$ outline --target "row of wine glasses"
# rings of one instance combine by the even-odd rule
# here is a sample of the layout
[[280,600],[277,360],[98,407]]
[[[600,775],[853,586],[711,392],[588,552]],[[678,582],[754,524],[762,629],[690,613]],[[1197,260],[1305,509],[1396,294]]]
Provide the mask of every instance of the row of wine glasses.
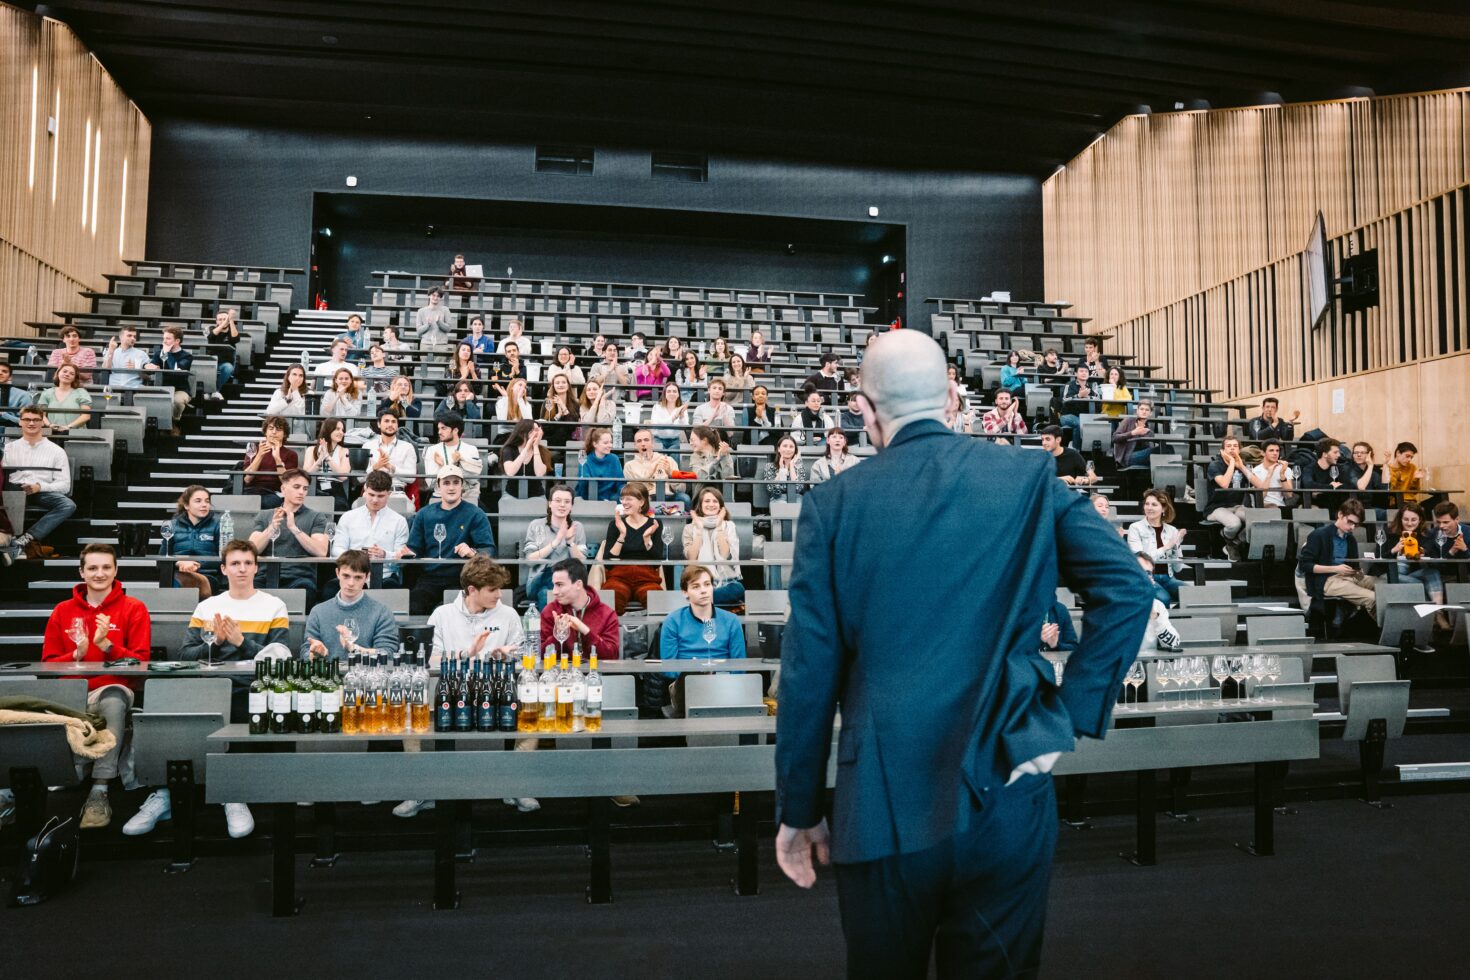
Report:
[[[1193,656],[1154,661],[1154,679],[1160,693],[1173,685],[1184,694],[1179,698],[1164,704],[1165,710],[1186,708],[1194,704],[1203,705],[1205,686],[1211,677],[1221,691],[1221,703],[1276,703],[1279,699],[1267,696],[1261,685],[1263,681],[1275,682],[1281,675],[1281,657],[1276,654],[1246,654],[1240,655]],[[1139,704],[1139,689],[1147,684],[1147,675],[1144,663],[1137,660],[1126,674],[1123,682],[1122,701],[1123,706]],[[1226,680],[1233,682],[1235,695],[1233,699],[1223,698]],[[1256,688],[1250,697],[1246,696],[1245,682],[1248,678],[1256,680]]]

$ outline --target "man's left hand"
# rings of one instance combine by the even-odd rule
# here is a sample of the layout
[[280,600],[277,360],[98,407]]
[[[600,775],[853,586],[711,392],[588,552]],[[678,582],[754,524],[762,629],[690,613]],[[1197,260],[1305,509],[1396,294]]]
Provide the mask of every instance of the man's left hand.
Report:
[[799,887],[809,890],[816,882],[816,873],[812,858],[814,853],[821,865],[830,864],[829,831],[825,819],[813,827],[804,829],[796,829],[783,824],[779,828],[776,843],[776,853],[778,864],[783,872]]

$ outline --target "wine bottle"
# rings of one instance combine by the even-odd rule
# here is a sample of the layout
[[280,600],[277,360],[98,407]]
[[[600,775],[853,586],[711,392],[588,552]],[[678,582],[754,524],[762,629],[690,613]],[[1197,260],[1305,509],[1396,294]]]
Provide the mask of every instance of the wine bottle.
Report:
[[596,647],[592,646],[590,654],[589,671],[585,679],[586,687],[585,725],[588,732],[602,731],[603,680],[600,672]]
[[516,680],[512,675],[512,661],[502,661],[501,666],[501,678],[500,693],[497,703],[497,730],[505,732],[515,732],[518,728],[519,702]]
[[309,675],[310,664],[302,661],[291,661],[292,669],[293,709],[295,716],[295,730],[302,734],[313,734],[316,730],[316,692]]
[[358,676],[357,659],[355,655],[349,655],[346,675],[342,679],[341,732],[345,734],[355,734],[359,732],[360,716],[360,703],[358,693]]
[[480,660],[481,679],[477,699],[476,730],[482,732],[495,732],[498,726],[498,707],[496,703],[496,675],[493,670],[493,662],[487,660],[482,656]]
[[469,687],[469,680],[466,673],[467,665],[467,658],[458,664],[457,677],[453,691],[454,699],[453,730],[457,732],[467,732],[472,730],[472,697]]
[[331,734],[340,734],[343,729],[343,687],[339,671],[338,661],[332,661],[325,668],[323,672],[324,683],[321,695],[321,710],[320,731]]
[[435,701],[434,730],[438,732],[453,731],[453,704],[452,695],[453,679],[452,662],[446,651],[441,659],[440,672]]
[[541,732],[550,732],[555,730],[556,714],[556,662],[554,645],[547,645],[545,654],[543,669],[538,679],[538,694],[540,711],[537,722],[537,730]]
[[534,655],[526,652],[522,659],[522,668],[517,680],[517,693],[518,707],[515,730],[519,732],[532,732],[537,731],[540,713],[538,680],[534,668]]
[[267,661],[257,661],[255,665],[255,675],[249,689],[248,698],[249,722],[249,734],[254,735],[266,734],[269,730],[269,685],[266,679]]
[[288,734],[291,730],[291,688],[286,676],[287,661],[272,659],[269,666],[270,676],[270,692],[268,696],[268,705],[270,713],[270,733],[275,734]]
[[555,731],[563,733],[573,732],[573,699],[571,673],[568,654],[562,653],[560,661],[560,668],[556,676],[556,704]]
[[580,647],[574,647],[570,678],[572,701],[572,732],[580,732],[587,729],[585,724],[587,687],[585,677],[582,672]]

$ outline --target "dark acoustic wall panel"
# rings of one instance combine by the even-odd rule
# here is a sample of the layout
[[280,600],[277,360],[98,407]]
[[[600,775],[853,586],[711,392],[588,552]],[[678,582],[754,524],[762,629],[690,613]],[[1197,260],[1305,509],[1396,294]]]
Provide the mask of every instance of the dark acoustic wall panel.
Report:
[[364,227],[337,219],[330,224],[334,235],[318,242],[319,251],[332,253],[324,264],[322,286],[335,309],[367,301],[371,273],[387,269],[432,273],[445,270],[454,252],[463,251],[469,263],[482,265],[488,277],[504,275],[509,267],[518,277],[574,280],[707,285],[799,290],[814,288],[868,294],[872,272],[868,249],[801,246],[794,255],[787,255],[779,242],[750,242],[637,234],[634,228],[624,234],[554,230],[496,229],[436,224],[434,238],[423,237],[422,224],[411,228]]
[[[712,156],[707,183],[652,180],[649,151],[598,146],[595,173],[587,176],[537,174],[534,146],[258,129],[209,122],[155,120],[147,253],[154,258],[305,266],[309,259],[314,194],[346,192],[345,176],[356,175],[361,193],[624,206],[864,221],[870,204],[880,207],[880,222],[905,225],[909,322],[925,326],[924,296],[979,296],[993,289],[1008,289],[1019,299],[1041,297],[1041,186],[1030,176],[899,170]],[[845,288],[842,283],[816,283],[806,288]]]

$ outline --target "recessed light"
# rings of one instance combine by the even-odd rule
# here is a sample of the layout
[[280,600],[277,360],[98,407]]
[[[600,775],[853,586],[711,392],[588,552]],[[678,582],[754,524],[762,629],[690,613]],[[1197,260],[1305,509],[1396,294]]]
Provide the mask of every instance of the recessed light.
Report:
[[358,182],[358,177],[349,174],[346,178],[346,186],[351,187],[356,187]]
[[867,210],[869,217],[874,218],[878,217],[880,212],[878,206],[869,206]]

